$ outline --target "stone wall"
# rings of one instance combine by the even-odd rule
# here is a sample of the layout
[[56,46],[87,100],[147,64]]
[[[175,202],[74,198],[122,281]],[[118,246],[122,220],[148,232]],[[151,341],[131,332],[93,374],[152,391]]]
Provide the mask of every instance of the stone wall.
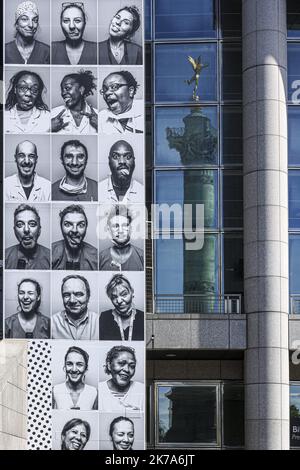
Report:
[[20,341],[4,340],[0,342],[0,450],[25,450],[27,447],[27,349],[27,341]]

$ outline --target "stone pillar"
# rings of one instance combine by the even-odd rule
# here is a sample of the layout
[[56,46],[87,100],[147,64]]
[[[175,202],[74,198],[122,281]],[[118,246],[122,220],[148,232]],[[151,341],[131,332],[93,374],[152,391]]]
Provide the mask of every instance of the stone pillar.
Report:
[[287,139],[286,82],[287,69],[286,48],[286,0],[243,0],[243,103],[244,125],[244,259],[245,281],[245,309],[247,316],[247,349],[245,353],[245,428],[247,449],[289,449],[289,368],[288,345],[288,218]]

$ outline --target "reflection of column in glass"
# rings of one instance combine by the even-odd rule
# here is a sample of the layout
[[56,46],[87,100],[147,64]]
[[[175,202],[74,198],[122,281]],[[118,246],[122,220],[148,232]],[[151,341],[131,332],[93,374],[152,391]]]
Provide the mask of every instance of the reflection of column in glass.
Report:
[[[191,112],[183,118],[184,128],[170,129],[166,128],[167,140],[171,149],[176,149],[180,154],[181,161],[183,165],[190,165],[209,164],[216,163],[217,153],[217,131],[213,126],[210,119],[203,115],[201,108],[191,108]],[[216,260],[215,238],[208,238],[207,236],[204,246],[200,252],[190,251],[192,252],[185,251],[184,260],[184,294],[195,293],[214,297],[216,293]],[[214,174],[213,170],[205,169],[196,171],[185,171],[184,184],[184,203],[191,203],[198,202],[204,204],[205,222],[205,227],[213,227],[215,224],[215,193]],[[197,308],[197,303],[191,299],[185,307],[190,313],[204,309],[212,311],[214,302],[199,302]],[[195,263],[195,257],[199,258],[199,263]],[[194,173],[194,180],[192,177]]]
[[200,107],[193,107],[188,115],[183,118],[184,127],[176,128],[166,128],[166,134],[170,149],[174,149],[178,151],[183,165],[194,165],[216,163],[217,155],[217,129],[214,128],[209,117],[204,115]]

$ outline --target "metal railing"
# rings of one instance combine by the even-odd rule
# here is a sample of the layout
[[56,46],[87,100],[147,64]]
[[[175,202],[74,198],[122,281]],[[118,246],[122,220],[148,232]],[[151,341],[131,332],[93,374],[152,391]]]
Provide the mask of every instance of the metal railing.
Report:
[[196,294],[191,294],[187,295],[159,295],[155,296],[154,312],[157,314],[163,313],[180,314],[191,314],[195,313],[206,314],[239,314],[243,313],[242,294],[227,294],[222,296],[214,295],[209,296]]

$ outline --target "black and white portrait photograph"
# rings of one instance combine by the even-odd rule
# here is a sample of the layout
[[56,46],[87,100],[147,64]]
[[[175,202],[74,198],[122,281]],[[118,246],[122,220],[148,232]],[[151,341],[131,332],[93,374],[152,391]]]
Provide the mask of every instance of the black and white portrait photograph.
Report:
[[109,138],[101,139],[100,156],[100,171],[99,194],[99,201],[106,203],[122,203],[126,204],[135,203],[145,203],[144,170],[143,143],[140,138],[135,139],[134,137],[124,136],[124,138],[113,139]]
[[50,235],[49,231],[50,209],[49,204],[33,204],[27,203],[17,204],[7,203],[5,206],[5,269],[32,270],[50,270]]
[[96,223],[97,205],[90,204],[86,205],[75,203],[69,205],[54,203],[52,207],[52,269],[59,270],[89,271],[98,269],[98,257],[97,240]]
[[56,136],[52,135],[52,201],[98,201],[98,189],[97,176],[98,168],[97,161],[98,157],[97,146],[97,136],[69,136],[69,137],[58,135]]
[[140,415],[136,416],[132,414],[128,415],[115,413],[101,413],[100,416],[99,426],[100,442],[100,450],[113,451],[127,451],[144,450],[144,416]]
[[5,272],[5,338],[33,339],[46,339],[50,338],[50,273],[40,272],[23,273],[21,272]]
[[144,114],[143,87],[144,73],[142,68],[136,67],[132,67],[126,70],[121,67],[106,67],[100,69],[99,78],[100,102],[99,100],[99,132],[107,135],[116,134],[118,135],[123,134],[142,134],[144,131]]
[[52,450],[75,450],[79,451],[86,450],[99,450],[99,414],[95,411],[81,411],[73,410],[61,412],[57,410],[52,410]]
[[99,245],[99,271],[144,271],[144,215],[144,205],[133,205],[115,204],[113,205],[105,205],[106,211],[105,222],[101,225]]
[[99,284],[100,288],[99,295],[100,319],[100,340],[111,341],[144,341],[144,272],[125,272],[119,273],[103,272],[99,274]]
[[85,411],[98,409],[97,385],[98,383],[98,353],[99,343],[87,342],[53,341],[52,348],[52,364],[53,398],[52,403],[53,409],[66,410],[71,409]]
[[84,340],[99,340],[99,329],[98,280],[97,273],[91,273],[87,272],[83,274],[58,271],[52,274],[52,339]]
[[6,0],[5,3],[5,64],[50,64],[50,1],[46,0],[25,1],[15,0]]
[[126,0],[100,0],[99,5],[99,65],[141,65],[143,61],[142,36],[142,22],[143,18],[142,9],[142,1],[138,0],[131,3]]
[[121,414],[126,413],[126,417],[132,413],[136,415],[140,414],[144,412],[144,398],[145,394],[144,377],[144,343],[140,342],[119,343],[105,342],[101,350],[98,393],[99,401],[99,411],[104,412],[117,412]]
[[50,129],[50,75],[49,68],[42,67],[26,68],[7,67],[5,72],[6,94],[4,121],[5,132],[9,134],[15,134],[48,133]]
[[27,136],[7,135],[5,141],[5,201],[10,202],[28,203],[47,202],[51,200],[50,163],[50,135],[29,135]]
[[95,134],[98,132],[97,89],[97,68],[91,68],[88,69],[80,67],[52,67],[51,71],[52,89],[51,129],[52,133],[79,135],[84,134]]
[[97,0],[87,0],[83,2],[63,2],[60,0],[51,0],[51,7],[52,33],[52,54],[51,63],[55,65],[97,65]]

